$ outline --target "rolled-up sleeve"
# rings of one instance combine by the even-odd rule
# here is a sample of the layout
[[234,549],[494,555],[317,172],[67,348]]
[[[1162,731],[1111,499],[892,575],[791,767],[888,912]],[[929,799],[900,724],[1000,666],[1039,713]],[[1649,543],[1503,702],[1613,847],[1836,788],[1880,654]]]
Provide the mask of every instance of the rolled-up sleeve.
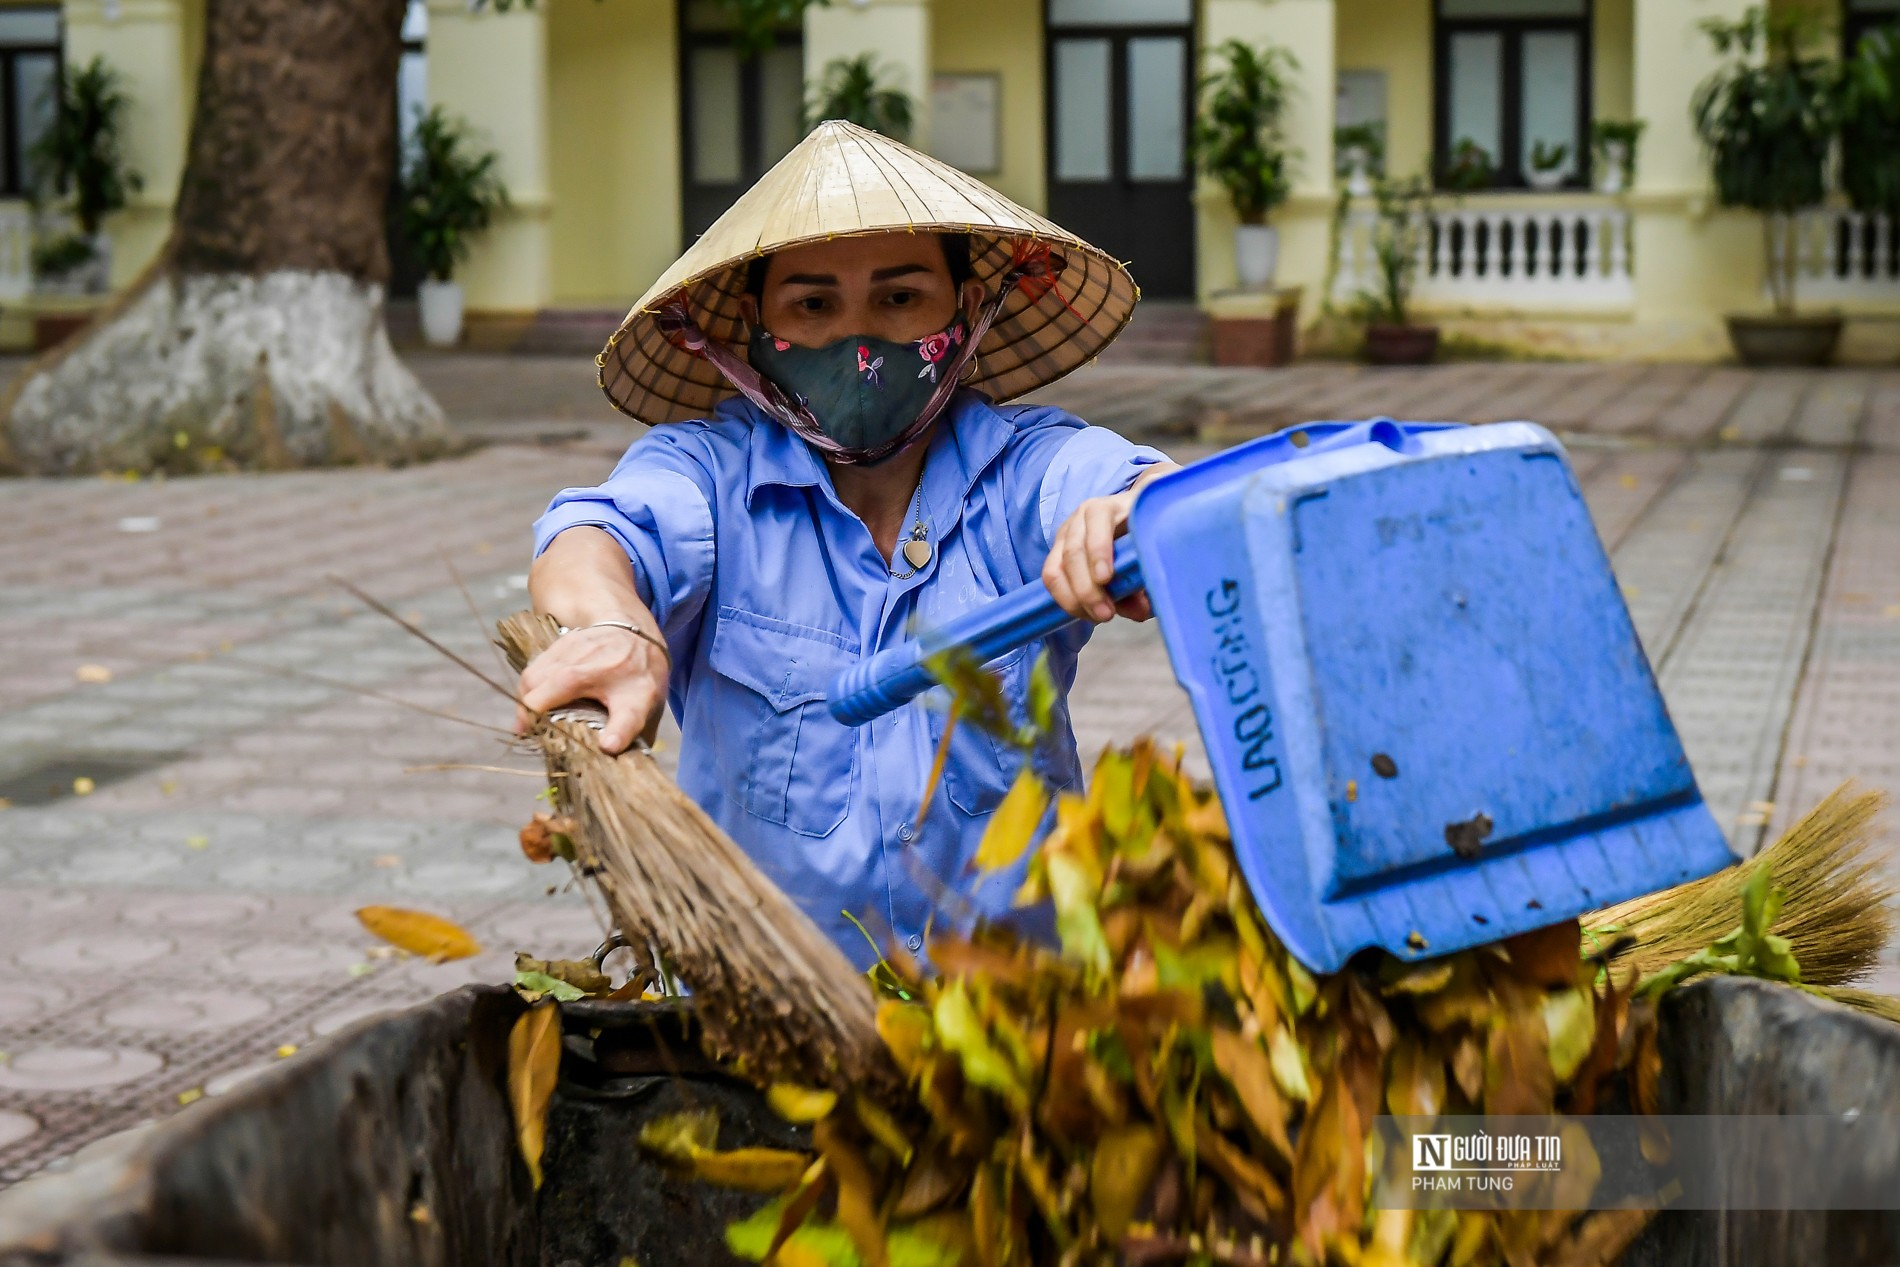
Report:
[[601,529],[617,540],[630,558],[635,587],[669,638],[701,611],[713,577],[715,550],[715,503],[711,473],[683,442],[677,428],[657,429],[633,445],[603,485],[589,488],[569,488],[557,494],[534,527],[534,551],[537,558],[560,532],[582,525]]
[[1045,551],[1059,526],[1087,499],[1123,492],[1138,478],[1145,467],[1168,460],[1157,449],[1133,443],[1117,433],[1102,427],[1084,426],[1077,429],[1055,450],[1041,479],[1038,503],[1039,523]]
[[1004,409],[1017,428],[1004,457],[1011,529],[1020,567],[1026,577],[1039,575],[1056,529],[1088,498],[1124,492],[1148,466],[1169,460],[1159,450],[1133,443],[1116,432],[1088,424],[1067,411],[1045,406],[1017,406]]

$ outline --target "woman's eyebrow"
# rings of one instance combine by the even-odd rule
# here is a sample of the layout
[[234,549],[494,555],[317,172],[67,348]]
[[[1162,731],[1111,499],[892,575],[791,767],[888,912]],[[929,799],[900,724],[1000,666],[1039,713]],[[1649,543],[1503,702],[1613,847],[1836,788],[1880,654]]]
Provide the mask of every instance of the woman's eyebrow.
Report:
[[838,286],[838,280],[835,275],[827,274],[795,274],[778,279],[776,285]]
[[929,266],[916,262],[912,262],[875,270],[869,279],[874,283],[888,280],[917,273],[929,273],[933,270]]

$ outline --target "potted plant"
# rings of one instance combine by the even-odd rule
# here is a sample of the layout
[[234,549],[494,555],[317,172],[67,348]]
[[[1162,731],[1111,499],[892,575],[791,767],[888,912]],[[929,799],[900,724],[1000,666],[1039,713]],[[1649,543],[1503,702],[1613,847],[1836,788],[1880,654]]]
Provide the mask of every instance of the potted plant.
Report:
[[1644,120],[1596,120],[1592,126],[1592,144],[1595,160],[1598,192],[1607,195],[1617,195],[1633,185],[1637,144],[1647,124]]
[[472,236],[488,228],[496,212],[507,206],[507,191],[495,171],[500,159],[496,152],[476,152],[465,126],[436,106],[419,118],[403,166],[401,182],[402,229],[426,275],[418,287],[420,321],[425,341],[433,346],[452,346],[459,340],[463,322],[463,293],[453,276],[456,266],[467,257]]
[[1494,161],[1488,150],[1470,138],[1462,138],[1453,147],[1450,155],[1440,172],[1440,187],[1455,192],[1471,192],[1489,188],[1495,183],[1496,169]]
[[119,73],[98,56],[87,64],[69,69],[50,84],[42,104],[49,122],[26,154],[31,202],[43,223],[51,212],[71,226],[45,234],[31,252],[36,281],[54,293],[103,294],[110,285],[110,242],[102,227],[106,216],[125,207],[142,186],[142,179],[123,153],[123,128],[132,103]]
[[1431,232],[1431,186],[1423,176],[1397,180],[1381,177],[1373,183],[1377,212],[1372,228],[1370,245],[1376,274],[1376,289],[1361,292],[1357,309],[1365,327],[1366,358],[1376,365],[1409,365],[1429,363],[1436,357],[1440,332],[1435,325],[1416,324],[1411,320],[1410,299],[1426,235]]
[[1841,187],[1852,208],[1868,215],[1900,216],[1900,26],[1887,26],[1868,31],[1846,65],[1841,106]]
[[1526,178],[1532,188],[1541,191],[1550,191],[1560,188],[1567,178],[1572,147],[1564,143],[1549,144],[1541,139],[1534,143],[1530,157],[1530,165]]
[[1239,285],[1246,290],[1269,290],[1277,267],[1278,233],[1267,221],[1269,214],[1290,196],[1292,152],[1285,141],[1281,125],[1290,91],[1289,76],[1299,65],[1289,50],[1269,44],[1257,48],[1239,40],[1228,40],[1216,50],[1224,63],[1201,81],[1201,108],[1194,126],[1192,142],[1196,165],[1225,189],[1237,216],[1235,250]]
[[1373,192],[1373,177],[1383,175],[1384,151],[1384,129],[1381,123],[1368,122],[1335,128],[1334,137],[1336,174],[1344,178],[1346,194],[1354,198],[1370,197]]
[[1693,104],[1693,122],[1708,154],[1719,205],[1751,210],[1761,216],[1764,266],[1773,305],[1773,315],[1730,314],[1726,320],[1732,345],[1744,364],[1816,365],[1830,360],[1842,327],[1840,315],[1797,315],[1795,290],[1798,262],[1794,229],[1797,214],[1824,201],[1828,155],[1839,128],[1839,74],[1832,59],[1822,56],[1811,38],[1812,19],[1803,12],[1770,12],[1758,5],[1734,23],[1711,19],[1702,24],[1725,63],[1698,87]]
[[807,108],[805,123],[808,132],[826,119],[846,121],[901,141],[908,139],[914,123],[914,107],[911,98],[901,90],[885,85],[873,54],[868,52],[853,58],[839,58],[828,63]]

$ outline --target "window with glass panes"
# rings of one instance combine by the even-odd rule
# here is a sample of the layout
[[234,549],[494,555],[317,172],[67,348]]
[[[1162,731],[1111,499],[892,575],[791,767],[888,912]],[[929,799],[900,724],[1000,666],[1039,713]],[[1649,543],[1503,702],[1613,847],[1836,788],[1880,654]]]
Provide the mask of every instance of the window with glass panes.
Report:
[[1441,173],[1460,141],[1472,141],[1488,154],[1498,187],[1526,186],[1536,146],[1565,147],[1564,185],[1581,185],[1587,178],[1591,64],[1591,0],[1437,0],[1435,40],[1435,154]]
[[1856,52],[1863,37],[1872,30],[1900,26],[1900,0],[1846,0],[1841,23],[1843,55],[1851,56]]
[[1195,79],[1195,6],[1191,0],[1046,0],[1046,134],[1049,214],[1066,228],[1132,264],[1145,295],[1174,298],[1192,296],[1195,285],[1193,173],[1189,149]]
[[737,17],[723,0],[686,0],[680,6],[684,242],[691,244],[749,187],[803,138],[804,83],[802,28],[792,24],[778,30],[773,48],[750,55],[743,55],[735,39]]
[[29,152],[50,124],[55,107],[54,94],[61,68],[61,19],[58,7],[0,8],[0,196],[23,197],[32,184]]
[[397,119],[400,146],[406,149],[414,133],[417,121],[427,111],[427,66],[426,43],[428,23],[428,10],[425,0],[408,0],[401,32],[402,46],[398,69],[397,98]]
[[402,49],[398,66],[394,127],[397,160],[393,167],[389,197],[387,239],[390,261],[389,295],[404,299],[413,298],[426,274],[408,237],[402,232],[400,210],[402,166],[410,150],[418,121],[427,110],[427,54],[428,12],[426,0],[407,0],[401,33]]

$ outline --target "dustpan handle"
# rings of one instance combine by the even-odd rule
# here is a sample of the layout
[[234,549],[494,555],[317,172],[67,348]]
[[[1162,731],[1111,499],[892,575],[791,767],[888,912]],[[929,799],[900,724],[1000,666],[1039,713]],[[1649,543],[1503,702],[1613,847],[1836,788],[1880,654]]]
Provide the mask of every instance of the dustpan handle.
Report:
[[[1076,619],[1061,609],[1040,580],[996,599],[932,631],[923,638],[894,646],[848,669],[834,680],[828,706],[833,717],[847,725],[862,725],[897,708],[937,684],[922,661],[948,647],[966,647],[979,662],[987,662],[1074,623]],[[1141,589],[1143,583],[1133,540],[1124,536],[1116,545],[1113,574],[1105,589],[1117,601]]]

